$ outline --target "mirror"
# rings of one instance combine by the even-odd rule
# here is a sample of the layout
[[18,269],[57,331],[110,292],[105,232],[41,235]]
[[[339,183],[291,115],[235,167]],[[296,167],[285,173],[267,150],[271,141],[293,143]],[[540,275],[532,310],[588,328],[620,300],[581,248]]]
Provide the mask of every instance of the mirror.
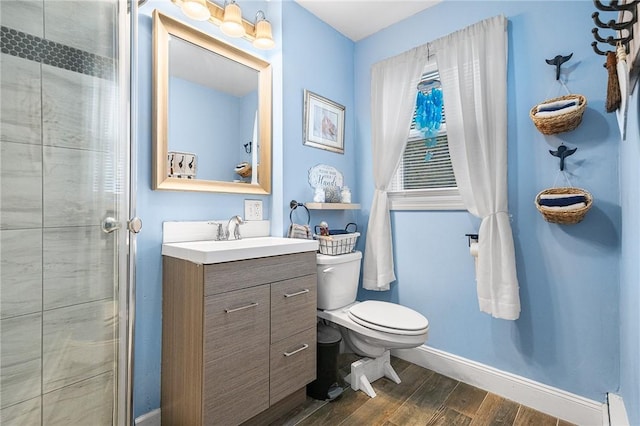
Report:
[[153,14],[153,63],[153,151],[152,183],[153,189],[261,194],[271,193],[271,69],[269,63],[155,10]]

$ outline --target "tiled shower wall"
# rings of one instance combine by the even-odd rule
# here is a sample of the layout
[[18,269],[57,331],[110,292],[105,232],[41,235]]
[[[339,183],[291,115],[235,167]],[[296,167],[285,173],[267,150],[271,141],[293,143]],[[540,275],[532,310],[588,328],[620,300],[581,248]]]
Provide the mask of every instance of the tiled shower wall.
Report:
[[118,111],[116,0],[19,0],[0,0],[1,40],[0,139],[0,425],[112,425],[116,353],[116,243],[113,234],[104,234],[99,226],[103,218],[113,214],[121,181],[113,171]]

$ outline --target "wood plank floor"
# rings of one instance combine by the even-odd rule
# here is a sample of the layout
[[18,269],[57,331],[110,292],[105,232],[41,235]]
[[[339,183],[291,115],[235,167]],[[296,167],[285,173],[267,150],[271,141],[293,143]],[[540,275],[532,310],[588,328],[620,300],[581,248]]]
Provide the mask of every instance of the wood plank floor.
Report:
[[[292,411],[272,424],[273,426],[350,425],[410,426],[414,425],[461,426],[499,425],[510,426],[571,426],[571,424],[511,401],[397,358],[392,357],[392,364],[402,381],[399,385],[383,377],[372,384],[378,396],[370,398],[361,391],[354,392],[347,384],[343,394],[333,402],[318,401],[308,397],[306,403]],[[341,378],[349,374],[350,364],[355,358],[353,354],[341,354],[339,361]]]

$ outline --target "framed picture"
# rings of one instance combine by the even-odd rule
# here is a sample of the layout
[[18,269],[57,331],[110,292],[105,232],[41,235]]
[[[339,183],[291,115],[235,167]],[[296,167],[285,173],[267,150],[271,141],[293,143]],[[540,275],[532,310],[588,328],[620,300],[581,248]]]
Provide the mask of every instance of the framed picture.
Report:
[[345,107],[332,101],[307,90],[304,90],[304,137],[303,141],[304,145],[344,154],[344,129]]

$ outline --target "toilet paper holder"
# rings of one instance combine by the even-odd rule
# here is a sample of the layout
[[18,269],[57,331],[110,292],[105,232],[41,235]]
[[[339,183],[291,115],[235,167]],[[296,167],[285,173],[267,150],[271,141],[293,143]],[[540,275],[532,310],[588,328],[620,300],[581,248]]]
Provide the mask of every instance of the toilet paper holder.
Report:
[[470,247],[472,242],[478,242],[479,236],[476,232],[476,234],[471,233],[469,234],[469,233],[464,235],[468,237],[468,246]]

